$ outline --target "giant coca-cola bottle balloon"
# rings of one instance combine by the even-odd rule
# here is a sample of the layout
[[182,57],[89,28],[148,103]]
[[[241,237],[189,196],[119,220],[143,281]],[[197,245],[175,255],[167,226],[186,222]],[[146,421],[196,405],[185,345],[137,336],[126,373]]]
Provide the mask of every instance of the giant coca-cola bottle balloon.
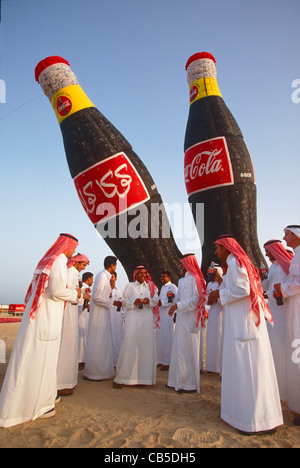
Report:
[[82,205],[90,219],[121,263],[131,280],[134,267],[142,264],[148,267],[155,282],[160,285],[160,271],[166,267],[172,273],[174,281],[179,280],[181,254],[175,243],[161,197],[152,178],[147,169],[124,137],[102,114],[93,104],[81,88],[67,61],[61,57],[53,56],[40,61],[35,70],[35,76],[52,105],[61,128],[68,165]]
[[202,52],[190,57],[186,65],[187,76],[190,92],[190,106],[184,144],[185,158],[185,182],[195,221],[197,203],[204,203],[204,236],[202,250],[202,269],[205,274],[212,260],[217,260],[214,254],[215,249],[214,242],[220,234],[232,234],[242,246],[254,264],[258,267],[264,261],[258,242],[255,174],[251,157],[239,126],[225,103],[220,92],[216,78],[215,58],[210,53]]

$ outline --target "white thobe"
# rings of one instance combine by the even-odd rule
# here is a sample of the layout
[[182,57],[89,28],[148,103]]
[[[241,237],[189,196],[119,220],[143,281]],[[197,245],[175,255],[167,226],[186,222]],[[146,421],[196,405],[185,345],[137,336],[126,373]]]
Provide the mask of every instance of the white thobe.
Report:
[[[112,339],[113,355],[113,359],[115,367],[118,360],[124,336],[123,315],[122,306],[120,311],[118,311],[116,306],[114,306],[110,309],[111,329]],[[123,293],[121,289],[116,284],[115,287],[112,291],[112,297],[113,301],[122,302],[123,298]]]
[[198,311],[197,307],[199,302],[199,294],[194,277],[187,272],[185,277],[179,281],[178,292],[175,300],[178,308],[177,312],[176,324],[172,346],[170,363],[168,381],[168,386],[175,388],[176,391],[181,389],[190,391],[195,390],[199,391],[200,364],[199,360],[200,356],[200,327],[196,328],[197,322],[197,315]]
[[287,313],[287,399],[288,407],[293,411],[300,414],[300,329],[300,245],[294,251],[295,254],[291,262],[287,281],[281,285],[283,299],[288,298]]
[[77,291],[66,289],[67,279],[67,257],[62,253],[54,263],[50,275],[48,285],[42,297],[41,304],[36,318],[30,321],[30,310],[34,298],[35,288],[26,307],[16,339],[0,395],[0,427],[8,427],[34,420],[54,408],[57,391],[57,367],[60,344],[64,305],[64,301],[76,301]]
[[284,302],[282,306],[278,306],[276,300],[273,295],[274,285],[278,283],[284,283],[287,279],[287,275],[276,260],[270,267],[269,272],[268,279],[263,281],[263,286],[268,296],[268,303],[274,322],[274,327],[268,322],[267,326],[272,350],[276,372],[280,395],[281,400],[286,401],[286,371],[287,363],[286,359],[287,355],[287,299],[282,301]]
[[114,376],[114,367],[111,330],[110,315],[110,310],[113,305],[113,301],[110,296],[111,292],[111,287],[110,282],[111,274],[106,270],[97,274],[93,287],[90,304],[90,311],[89,326],[87,340],[86,362],[84,375],[91,380],[100,380],[109,379]]
[[156,331],[157,355],[157,362],[166,366],[169,366],[170,362],[171,349],[174,331],[174,325],[173,318],[168,315],[170,308],[174,302],[174,298],[170,304],[168,301],[168,292],[172,292],[176,296],[178,290],[176,286],[170,282],[162,286],[160,293],[159,298],[161,302],[160,313],[160,327]]
[[[125,334],[117,364],[117,375],[115,381],[116,383],[128,385],[155,385],[156,381],[156,350],[155,327],[153,313],[153,307],[157,305],[158,301],[158,297],[157,293],[151,298],[149,285],[145,282],[141,284],[137,281],[127,285],[124,291],[123,303],[127,311],[125,325]],[[142,299],[150,298],[150,305],[143,305],[143,309],[139,309],[134,303],[137,298]]]
[[259,314],[261,319],[259,327],[255,325],[252,315],[250,295],[250,285],[247,271],[243,268],[239,268],[235,258],[231,253],[227,259],[228,270],[220,287],[220,301],[223,306],[223,314],[224,328],[222,373],[221,408],[221,418],[227,423],[240,430],[248,432],[254,432],[270,430],[283,423],[279,393],[274,363],[263,311]]
[[[79,321],[78,319],[79,337],[79,342],[78,363],[85,363],[86,357],[87,335],[88,331],[89,319],[89,311],[86,307],[83,311],[84,300],[82,297],[79,302],[78,309]],[[85,290],[90,287],[84,282],[81,289],[83,294],[85,294]]]
[[[71,389],[76,388],[78,381],[78,344],[79,340],[78,331],[78,302],[76,298],[76,301],[66,303],[63,318],[61,341],[57,373],[57,390]],[[70,289],[75,289],[79,288],[78,270],[73,266],[67,269],[67,287]]]
[[[210,372],[221,373],[222,345],[222,338],[223,334],[222,331],[223,309],[221,305],[219,300],[210,305],[209,314],[207,325],[206,344],[207,342],[206,351],[206,370]],[[208,297],[211,291],[217,290],[219,286],[218,282],[210,282],[207,286],[207,291]]]

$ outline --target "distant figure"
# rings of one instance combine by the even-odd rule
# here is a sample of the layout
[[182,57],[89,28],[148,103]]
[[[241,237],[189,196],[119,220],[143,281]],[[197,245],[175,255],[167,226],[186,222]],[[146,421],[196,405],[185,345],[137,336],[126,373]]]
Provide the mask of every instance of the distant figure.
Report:
[[[79,333],[79,355],[78,353],[79,370],[83,370],[85,366],[86,355],[87,337],[89,320],[90,300],[83,300],[81,297],[78,307],[79,323],[78,321]],[[81,289],[83,294],[86,290],[90,293],[94,280],[94,275],[90,272],[85,272],[82,276],[82,284]]]

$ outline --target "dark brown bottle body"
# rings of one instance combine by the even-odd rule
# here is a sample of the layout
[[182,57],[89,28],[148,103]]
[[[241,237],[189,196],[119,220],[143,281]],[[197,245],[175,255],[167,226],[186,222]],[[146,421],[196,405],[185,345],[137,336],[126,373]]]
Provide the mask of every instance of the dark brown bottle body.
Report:
[[114,254],[122,264],[131,282],[134,269],[140,264],[148,268],[154,282],[159,286],[161,270],[167,269],[171,272],[173,281],[177,283],[181,275],[180,252],[174,240],[163,204],[154,182],[147,169],[125,138],[101,113],[90,100],[79,85],[76,77],[66,60],[58,56],[52,56],[40,61],[35,70],[35,76],[52,105],[61,128],[68,165],[80,200],[87,214]]
[[[214,242],[220,234],[232,234],[247,253],[253,263],[258,267],[264,259],[260,249],[257,234],[257,216],[255,175],[251,157],[238,124],[227,107],[222,97],[218,95],[209,95],[191,102],[185,137],[184,148],[186,157],[185,164],[185,175],[187,188],[194,217],[196,216],[196,207],[198,203],[204,203],[204,237],[202,249],[202,270],[205,275],[211,261],[217,261]],[[191,147],[193,152],[189,155]]]

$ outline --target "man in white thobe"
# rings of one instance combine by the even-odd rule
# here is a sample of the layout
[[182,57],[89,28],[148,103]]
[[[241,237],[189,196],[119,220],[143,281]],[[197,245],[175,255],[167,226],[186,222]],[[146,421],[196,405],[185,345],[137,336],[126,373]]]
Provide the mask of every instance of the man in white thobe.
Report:
[[90,304],[90,310],[89,327],[87,339],[87,345],[86,362],[84,376],[85,380],[97,381],[106,380],[111,378],[115,375],[114,368],[113,352],[110,317],[110,310],[114,305],[118,306],[122,303],[114,302],[111,296],[111,287],[110,282],[111,274],[115,272],[117,267],[117,257],[110,256],[105,258],[104,263],[104,270],[96,275],[92,292]]
[[[113,306],[110,310],[111,326],[112,340],[113,352],[113,356],[114,366],[116,366],[119,356],[122,344],[124,337],[123,312],[122,307]],[[117,272],[112,273],[110,281],[112,298],[114,302],[122,302],[123,298],[123,292],[117,283]]]
[[162,371],[167,371],[169,368],[173,336],[174,332],[174,325],[173,318],[168,315],[169,310],[176,296],[178,289],[171,281],[171,273],[168,271],[163,271],[161,274],[162,287],[159,296],[160,322],[160,328],[156,330],[157,357],[157,361]]
[[128,284],[124,290],[123,303],[127,310],[125,326],[125,334],[117,364],[117,374],[113,384],[114,388],[122,388],[123,385],[156,385],[156,350],[155,327],[155,320],[158,320],[157,313],[158,295],[158,291],[144,266],[139,266],[134,272],[133,276],[134,282]]
[[[221,374],[222,347],[223,337],[223,308],[219,299],[218,299],[213,302],[208,304],[210,307],[207,325],[206,342],[206,363],[205,367],[206,371]],[[210,281],[207,285],[207,290],[208,296],[213,291],[219,289],[219,284],[217,280],[217,275],[222,276],[223,272],[221,267],[215,265],[213,281]]]
[[205,319],[206,287],[204,279],[197,261],[195,255],[186,255],[181,260],[182,265],[185,272],[185,277],[179,281],[178,293],[175,299],[176,304],[171,307],[169,311],[170,318],[176,313],[176,325],[173,339],[167,386],[173,388],[179,393],[200,392],[200,326],[204,324]]
[[[79,301],[78,309],[79,321],[78,319],[79,337],[79,350],[78,354],[79,370],[83,370],[85,366],[87,338],[89,320],[90,300],[83,300],[82,297]],[[90,293],[94,280],[94,275],[90,272],[85,272],[82,276],[82,284],[81,289],[83,294],[86,292]]]
[[284,239],[289,247],[293,248],[294,252],[294,256],[291,262],[288,277],[286,282],[275,285],[275,290],[282,293],[284,300],[288,299],[287,316],[287,400],[289,409],[295,413],[294,424],[300,426],[300,225],[290,225],[285,228],[285,234]]
[[[57,373],[57,387],[59,396],[69,396],[73,394],[74,389],[77,385],[78,381],[78,348],[79,338],[78,315],[78,301],[66,303],[63,319],[61,342]],[[67,265],[67,287],[70,289],[79,289],[79,273],[84,270],[89,263],[89,259],[84,254],[77,254],[70,259]],[[90,299],[90,295],[85,293],[81,299]]]
[[274,322],[274,327],[268,322],[267,326],[273,355],[276,372],[281,401],[287,401],[286,385],[287,373],[287,312],[288,300],[283,300],[281,295],[280,306],[274,296],[274,284],[286,282],[292,257],[283,246],[279,240],[270,240],[264,244],[266,255],[272,263],[269,269],[268,279],[262,279],[263,288],[267,295],[268,299],[268,303]]
[[272,430],[283,423],[279,393],[274,363],[265,320],[265,316],[272,321],[272,317],[265,301],[260,283],[259,273],[236,240],[228,236],[221,236],[216,242],[216,254],[223,263],[224,276],[219,280],[221,284],[219,289],[210,293],[209,300],[219,298],[223,308],[224,331],[222,372],[221,409],[221,418],[229,424],[244,433],[254,433]]
[[0,395],[0,427],[9,427],[34,420],[38,418],[47,418],[55,415],[55,403],[57,395],[57,367],[60,344],[64,305],[66,301],[74,302],[81,294],[80,290],[71,290],[66,288],[67,280],[67,260],[73,255],[78,244],[78,240],[68,234],[61,234],[57,240],[40,261],[35,271],[33,279],[26,296],[26,307],[14,346]]

